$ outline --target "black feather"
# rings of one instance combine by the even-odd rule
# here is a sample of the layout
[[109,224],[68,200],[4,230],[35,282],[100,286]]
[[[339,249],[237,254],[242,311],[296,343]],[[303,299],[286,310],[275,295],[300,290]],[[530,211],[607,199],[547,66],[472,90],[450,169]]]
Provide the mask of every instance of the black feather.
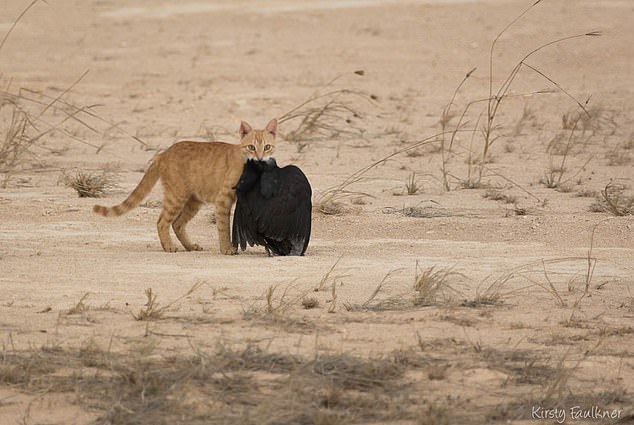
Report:
[[269,254],[280,255],[304,255],[308,245],[311,231],[312,195],[311,187],[305,175],[298,167],[291,165],[279,168],[273,158],[263,161],[250,160],[246,162],[241,176],[236,188],[237,199],[234,215],[232,231],[232,243],[235,249],[239,246],[244,252],[247,244],[251,246],[258,245],[264,246]]

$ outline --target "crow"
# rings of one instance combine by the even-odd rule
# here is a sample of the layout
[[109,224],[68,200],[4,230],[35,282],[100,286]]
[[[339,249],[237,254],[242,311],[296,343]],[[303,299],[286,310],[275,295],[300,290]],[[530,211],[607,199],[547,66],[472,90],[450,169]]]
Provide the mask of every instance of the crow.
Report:
[[265,160],[247,160],[236,188],[237,199],[233,218],[232,239],[233,248],[237,251],[238,246],[244,251],[248,242],[250,246],[259,245],[264,246],[268,255],[304,255],[308,245],[311,231],[312,191],[309,181],[298,167],[291,165],[280,168],[272,157]]

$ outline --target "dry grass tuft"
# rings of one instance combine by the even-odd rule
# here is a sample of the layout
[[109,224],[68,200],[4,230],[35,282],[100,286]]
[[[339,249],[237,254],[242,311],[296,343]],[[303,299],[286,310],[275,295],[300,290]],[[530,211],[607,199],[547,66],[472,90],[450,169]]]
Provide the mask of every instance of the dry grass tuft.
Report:
[[85,300],[87,299],[90,294],[90,292],[86,292],[80,299],[75,306],[71,307],[66,313],[67,315],[82,314],[88,311],[89,310],[89,306],[85,304]]
[[205,282],[199,281],[194,284],[186,293],[166,305],[159,307],[157,300],[158,295],[153,292],[152,288],[146,288],[145,290],[146,302],[143,308],[137,314],[131,313],[134,319],[138,321],[149,321],[158,320],[164,317],[164,313],[167,311],[179,302],[193,293],[205,285]]
[[589,132],[592,134],[598,134],[613,135],[618,127],[616,120],[616,111],[608,109],[600,105],[593,105],[584,111],[576,110],[566,113],[562,115],[562,129],[569,130],[577,126],[584,133]]
[[523,133],[525,128],[528,127],[538,127],[538,121],[537,116],[534,110],[530,108],[528,104],[524,104],[522,114],[514,126],[511,134],[514,138],[524,134]]
[[420,188],[416,180],[416,173],[412,172],[408,178],[405,184],[406,192],[408,195],[412,195],[416,194],[419,190]]
[[[567,179],[562,179],[568,170],[567,162],[573,148],[578,142],[575,136],[575,132],[578,128],[576,123],[570,128],[568,136],[561,134],[557,135],[549,144],[547,151],[549,154],[549,166],[540,182],[548,188],[556,189],[560,191],[573,190],[569,183],[582,171],[583,171],[592,158],[591,156],[585,162],[577,171],[577,172]],[[554,159],[554,155],[561,156],[560,160]],[[580,114],[577,119],[580,120]]]
[[[458,215],[446,209],[432,205],[425,205],[412,206],[399,208],[387,207],[381,211],[385,214],[402,214],[403,216],[417,218],[425,218],[448,217]],[[434,204],[437,204],[433,201],[430,201]]]
[[317,326],[313,322],[304,317],[295,317],[289,313],[291,309],[298,305],[303,305],[309,291],[308,290],[296,291],[296,285],[292,282],[284,287],[281,291],[278,292],[279,284],[270,285],[261,298],[265,301],[263,306],[258,300],[243,310],[243,319],[258,322],[266,326],[270,326],[284,329],[288,332],[303,332],[309,329],[313,329]]
[[153,293],[152,288],[146,288],[145,293],[147,301],[143,308],[136,314],[132,313],[135,320],[139,321],[156,320],[161,318],[163,314],[163,309],[158,307],[159,303],[156,301],[157,295]]
[[[42,143],[45,138],[53,133],[58,132],[77,142],[95,148],[98,153],[104,146],[95,145],[77,136],[77,125],[80,129],[96,133],[100,132],[91,121],[95,121],[107,125],[109,130],[116,130],[131,137],[142,145],[146,146],[145,142],[127,133],[117,124],[102,118],[93,112],[93,105],[86,105],[78,106],[64,99],[87,74],[86,70],[75,82],[55,96],[50,96],[43,92],[21,88],[16,92],[10,91],[8,84],[6,89],[0,89],[0,173],[8,175],[18,167],[24,165],[28,159],[38,159],[34,147],[52,152],[56,150],[48,148]],[[0,52],[20,20],[41,0],[32,0],[15,19],[9,29],[0,42]]]
[[600,193],[600,197],[591,205],[590,210],[594,212],[605,212],[617,216],[625,216],[634,214],[634,196],[625,195],[626,185],[609,182]]
[[599,192],[595,190],[584,188],[586,189],[581,189],[576,192],[575,196],[580,197],[591,198],[595,198],[599,197]]
[[345,200],[353,200],[359,205],[359,199],[366,198],[373,198],[374,196],[364,192],[349,190],[347,187],[362,180],[361,175],[351,178],[350,178],[339,185],[329,188],[321,192],[316,196],[312,207],[317,211],[325,215],[341,215],[351,210],[344,203]]
[[[115,130],[128,136],[147,148],[147,144],[135,136],[128,134],[116,124],[102,118],[92,111],[92,106],[78,106],[63,99],[83,78],[86,74],[85,72],[79,79],[57,96],[53,97],[43,93],[21,88],[16,94],[5,90],[0,90],[0,173],[7,174],[13,172],[16,168],[25,166],[29,161],[38,161],[38,151],[53,152],[58,152],[53,149],[46,147],[44,141],[53,134],[60,133],[72,141],[94,148],[97,153],[104,148],[105,144],[96,145],[78,136],[78,127],[83,131],[95,133],[101,133],[96,123],[102,124],[111,130]],[[86,175],[81,179],[91,177],[87,173],[81,172]]]
[[488,189],[483,195],[484,199],[489,199],[494,201],[498,201],[502,202],[506,204],[517,204],[518,201],[516,196],[505,194],[503,191],[495,189]]
[[377,285],[367,300],[360,304],[354,303],[345,303],[344,306],[348,311],[381,311],[411,308],[411,301],[401,296],[382,298],[378,297],[382,290],[386,285],[392,276],[401,271],[403,269],[395,269],[388,272]]
[[[96,423],[148,425],[170,423],[237,425],[268,425],[370,423],[410,420],[417,418],[418,406],[404,371],[416,364],[403,362],[395,356],[364,358],[348,354],[317,354],[311,358],[268,351],[251,344],[239,350],[220,344],[214,352],[208,353],[197,350],[192,357],[148,357],[136,352],[117,354],[103,351],[93,344],[78,351],[62,350],[7,354],[0,358],[0,382],[18,390],[70,393],[79,405],[97,414]],[[68,369],[82,372],[68,373]]]
[[319,283],[312,289],[316,292],[326,290],[329,286],[329,282],[335,283],[336,281],[348,276],[347,274],[334,274],[335,269],[343,257],[342,254],[333,264],[330,268],[324,275],[321,279]]
[[272,285],[268,287],[265,294],[266,304],[266,312],[269,314],[282,314],[291,308],[296,302],[304,297],[303,295],[289,298],[289,291],[293,288],[293,284],[288,284],[284,289],[279,297],[274,296],[279,285]]
[[326,198],[319,201],[315,203],[315,207],[317,211],[325,215],[340,215],[344,214],[347,210],[346,206],[341,202],[335,200],[331,198]]
[[424,306],[435,305],[439,303],[445,304],[452,302],[453,296],[460,293],[450,285],[449,280],[454,277],[463,278],[462,274],[455,272],[450,268],[445,268],[437,269],[433,266],[429,267],[425,269],[421,269],[417,260],[416,265],[416,271],[413,288],[415,293],[413,301],[414,306]]
[[6,173],[18,166],[26,154],[29,153],[31,147],[39,138],[30,134],[33,128],[33,124],[31,118],[27,112],[23,110],[15,100],[0,92],[0,126],[0,172]]
[[415,206],[413,207],[404,207],[402,210],[402,214],[407,217],[420,218],[448,217],[452,215],[449,211],[445,209],[432,206]]
[[[481,188],[483,179],[489,174],[501,178],[526,192],[532,197],[539,201],[537,197],[518,184],[492,169],[489,165],[492,157],[492,148],[499,140],[508,137],[500,132],[499,118],[502,105],[508,103],[508,99],[513,97],[546,93],[551,93],[555,90],[570,98],[579,108],[578,116],[571,118],[576,122],[584,123],[582,114],[590,115],[586,106],[577,100],[558,83],[540,69],[530,64],[530,60],[539,52],[552,46],[580,38],[600,36],[601,32],[590,32],[561,37],[539,45],[527,52],[505,75],[498,76],[495,51],[499,40],[534,7],[538,6],[542,1],[538,0],[530,4],[498,33],[491,43],[488,56],[488,97],[467,102],[455,123],[449,141],[445,144],[444,135],[441,139],[442,162],[441,166],[443,190],[450,190],[448,176],[458,181],[459,186],[466,188]],[[539,90],[528,93],[515,93],[511,90],[522,71],[533,72],[553,86],[554,90]],[[458,177],[448,169],[449,159],[457,155],[452,149],[461,149],[467,168],[466,176]],[[456,94],[475,70],[475,68],[467,73],[454,93],[452,99],[443,113],[441,124],[444,132],[452,116],[457,114],[447,114],[453,104]],[[526,109],[513,134],[518,135],[522,130],[523,122],[532,120],[533,116],[530,110]],[[471,139],[467,145],[461,146],[456,137],[457,132],[471,132]],[[561,173],[550,178],[555,182],[561,181]],[[565,158],[558,169],[564,172]],[[470,111],[481,105],[480,113]],[[497,87],[493,84],[497,81],[501,81]],[[468,121],[475,116],[471,123]]]
[[[459,288],[468,278],[463,274],[455,271],[451,268],[437,268],[433,266],[423,269],[417,260],[415,268],[414,283],[406,292],[395,295],[385,296],[380,296],[387,284],[396,273],[402,269],[396,269],[388,272],[378,284],[367,300],[360,304],[347,302],[343,305],[349,311],[393,311],[412,310],[423,307],[432,306],[445,306],[453,304],[456,298],[466,296]],[[484,305],[499,305],[503,296],[508,294],[502,290],[500,282],[495,281],[482,293],[478,293],[474,301],[463,301],[462,306],[477,307]]]
[[[325,85],[321,90],[316,92],[306,100],[297,105],[287,112],[281,115],[278,120],[280,124],[293,121],[297,122],[296,128],[285,134],[285,139],[294,142],[298,143],[298,152],[304,149],[306,142],[320,140],[329,140],[347,138],[364,138],[365,128],[356,126],[355,121],[361,119],[363,114],[356,105],[360,101],[372,105],[377,97],[360,90],[348,89],[330,89],[334,83],[346,74],[340,74]],[[354,72],[355,75],[362,76],[362,73]]]
[[117,186],[115,176],[112,172],[105,170],[98,172],[94,172],[75,169],[69,171],[64,169],[58,181],[62,184],[77,191],[79,197],[84,197],[97,198],[105,196],[111,190]]

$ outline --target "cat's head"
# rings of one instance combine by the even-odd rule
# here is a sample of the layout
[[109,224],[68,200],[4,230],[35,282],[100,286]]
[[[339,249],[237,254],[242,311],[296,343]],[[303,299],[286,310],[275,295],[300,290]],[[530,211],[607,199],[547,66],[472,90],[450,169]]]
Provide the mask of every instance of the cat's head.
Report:
[[247,123],[242,120],[239,131],[241,139],[240,143],[246,154],[247,159],[260,160],[269,160],[275,149],[275,138],[277,130],[277,119],[273,118],[267,125],[264,130],[255,130]]

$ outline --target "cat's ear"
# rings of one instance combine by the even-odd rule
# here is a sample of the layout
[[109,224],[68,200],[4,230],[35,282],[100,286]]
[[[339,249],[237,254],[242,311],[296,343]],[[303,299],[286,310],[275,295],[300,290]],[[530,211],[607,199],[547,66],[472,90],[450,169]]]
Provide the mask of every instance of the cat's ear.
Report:
[[274,136],[276,136],[277,130],[277,120],[278,119],[274,118],[267,124],[266,128],[266,132],[267,131]]
[[248,133],[252,131],[252,127],[247,123],[245,121],[241,121],[240,127],[239,130],[240,138],[244,138]]

